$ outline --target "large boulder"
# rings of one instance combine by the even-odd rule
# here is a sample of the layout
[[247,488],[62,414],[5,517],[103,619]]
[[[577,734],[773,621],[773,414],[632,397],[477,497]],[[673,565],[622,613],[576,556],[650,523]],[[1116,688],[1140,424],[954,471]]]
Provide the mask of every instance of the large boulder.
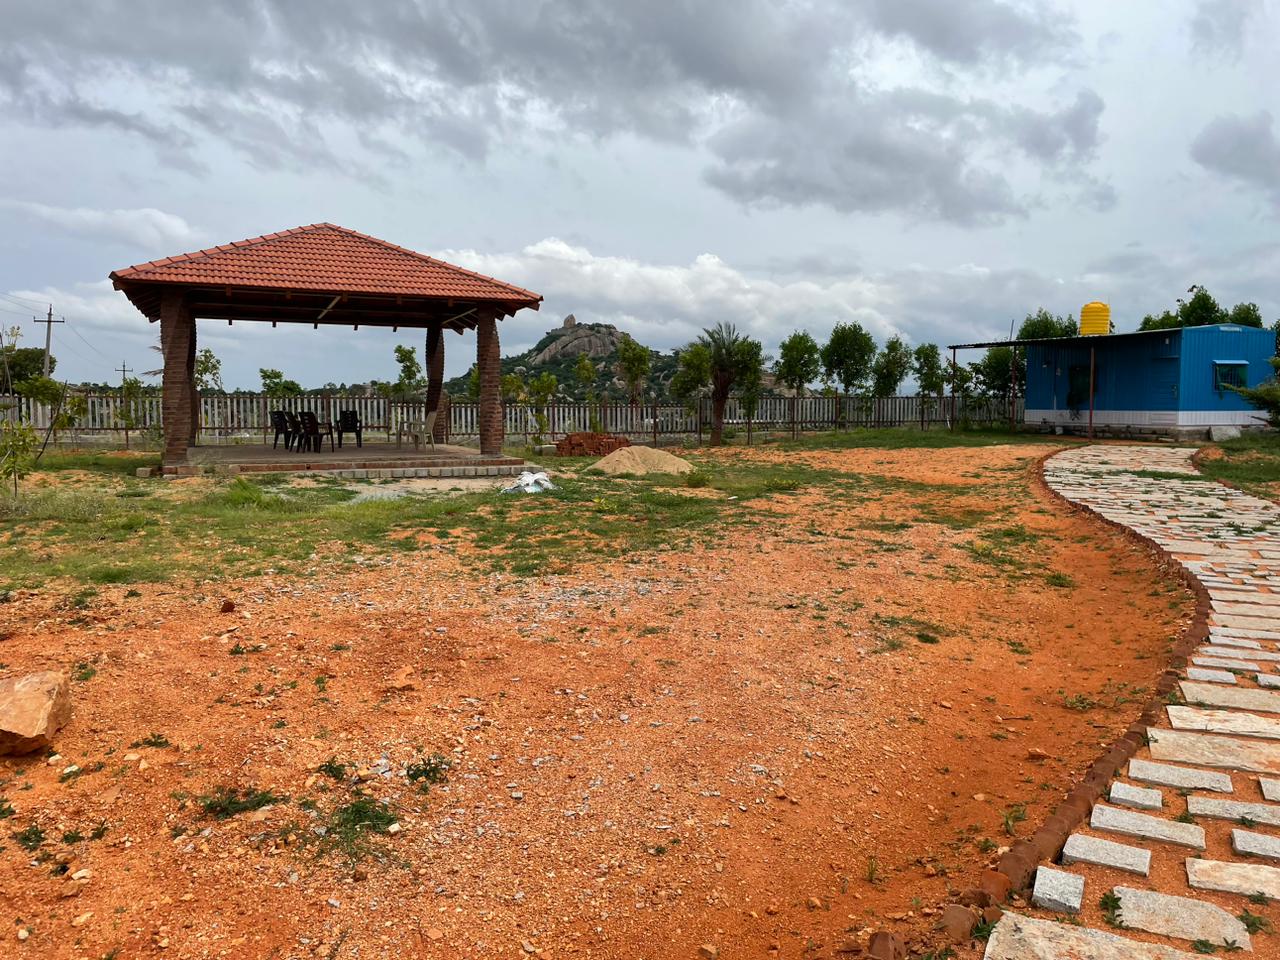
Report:
[[1219,442],[1241,438],[1242,433],[1241,429],[1238,426],[1228,425],[1215,425],[1210,427],[1209,432],[1211,442]]
[[0,680],[0,754],[23,754],[49,746],[53,736],[70,718],[72,706],[68,680],[62,673],[46,671]]

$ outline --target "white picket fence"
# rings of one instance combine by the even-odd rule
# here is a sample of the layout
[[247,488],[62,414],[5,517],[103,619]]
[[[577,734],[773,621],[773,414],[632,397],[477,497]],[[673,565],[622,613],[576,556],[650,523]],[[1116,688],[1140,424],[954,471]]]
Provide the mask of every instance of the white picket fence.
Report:
[[[336,420],[339,410],[356,410],[367,433],[393,436],[403,422],[426,419],[426,402],[403,402],[380,397],[337,395],[308,395],[273,399],[257,393],[201,396],[200,443],[247,442],[271,435],[271,411],[314,412],[322,420]],[[751,419],[746,417],[739,400],[731,398],[726,410],[726,426],[736,430],[789,430],[794,422],[801,430],[828,429],[836,426],[887,427],[910,425],[926,428],[949,424],[953,416],[952,397],[906,396],[875,399],[816,396],[800,398],[762,397]],[[593,428],[637,439],[667,435],[701,435],[711,429],[711,400],[704,399],[690,408],[680,404],[556,402],[543,408],[548,424],[542,435],[550,440]],[[63,439],[124,436],[124,401],[118,393],[87,393],[87,412]],[[975,424],[1010,423],[1009,401],[1002,399],[955,399],[954,419]],[[445,431],[450,439],[465,440],[478,436],[478,403],[452,401],[448,406]],[[506,404],[503,411],[507,437],[528,439],[538,434],[538,409],[528,404]],[[0,395],[0,416],[19,416],[40,429],[48,426],[53,410],[22,397]],[[134,401],[132,433],[158,433],[161,422],[161,397],[149,394]],[[1013,418],[1021,423],[1024,401],[1017,400]]]

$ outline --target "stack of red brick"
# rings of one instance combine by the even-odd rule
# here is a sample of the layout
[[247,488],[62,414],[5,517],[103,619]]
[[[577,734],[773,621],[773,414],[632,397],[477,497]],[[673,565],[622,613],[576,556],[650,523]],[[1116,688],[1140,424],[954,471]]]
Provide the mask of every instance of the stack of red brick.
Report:
[[604,456],[620,448],[632,445],[626,437],[597,433],[584,432],[570,434],[556,444],[557,456]]

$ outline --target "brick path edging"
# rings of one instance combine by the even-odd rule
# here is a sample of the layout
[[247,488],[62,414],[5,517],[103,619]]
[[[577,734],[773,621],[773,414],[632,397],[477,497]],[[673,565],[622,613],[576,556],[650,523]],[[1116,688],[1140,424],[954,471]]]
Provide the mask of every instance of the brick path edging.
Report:
[[1031,468],[1035,485],[1050,498],[1074,512],[1089,515],[1143,545],[1157,555],[1163,567],[1173,569],[1195,596],[1195,608],[1193,618],[1173,647],[1169,660],[1141,714],[1088,770],[1079,783],[1032,835],[1019,841],[1001,858],[995,870],[1006,876],[1015,890],[1028,888],[1039,863],[1056,859],[1070,834],[1088,818],[1095,802],[1104,795],[1113,777],[1146,741],[1146,728],[1158,722],[1168,694],[1174,691],[1193,650],[1208,637],[1210,599],[1208,591],[1193,574],[1176,561],[1170,553],[1151,539],[1080,504],[1075,503],[1053,489],[1044,478],[1044,466],[1048,459],[1063,450],[1054,450],[1038,459]]

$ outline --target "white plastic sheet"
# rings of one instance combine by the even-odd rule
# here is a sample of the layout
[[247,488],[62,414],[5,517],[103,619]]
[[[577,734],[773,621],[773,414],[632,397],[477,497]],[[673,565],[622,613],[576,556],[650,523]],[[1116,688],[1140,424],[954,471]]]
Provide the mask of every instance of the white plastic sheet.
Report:
[[555,488],[545,472],[537,472],[523,471],[511,486],[503,488],[502,493],[538,493]]

